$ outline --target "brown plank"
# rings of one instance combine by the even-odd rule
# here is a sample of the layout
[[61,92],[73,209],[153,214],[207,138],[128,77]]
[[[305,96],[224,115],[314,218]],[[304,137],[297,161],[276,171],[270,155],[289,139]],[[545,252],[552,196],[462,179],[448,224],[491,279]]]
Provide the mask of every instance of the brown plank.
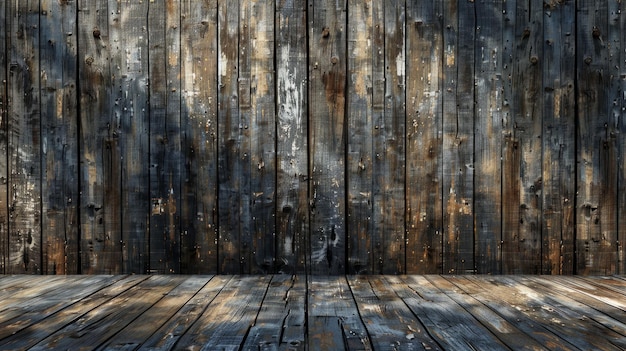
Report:
[[374,145],[375,167],[373,205],[374,209],[373,220],[374,230],[373,251],[374,255],[372,272],[383,274],[397,274],[406,272],[405,257],[405,234],[406,230],[405,213],[405,172],[406,152],[404,142],[406,127],[405,110],[406,86],[406,43],[405,20],[406,2],[401,0],[382,1],[382,12],[379,4],[374,7],[373,16],[377,23],[381,21],[378,17],[383,17],[382,29],[375,27],[374,54],[380,49],[384,50],[384,60],[377,56],[374,67],[378,74],[384,74],[384,83],[377,77],[374,81],[373,103],[384,103],[384,110],[374,112],[379,120],[374,119]]
[[345,158],[347,130],[346,119],[346,88],[347,60],[346,45],[347,35],[346,20],[347,1],[315,0],[309,3],[308,13],[309,25],[309,106],[309,200],[311,208],[310,221],[310,232],[309,271],[315,274],[340,274],[346,272],[346,208],[345,189],[346,162]]
[[617,164],[614,125],[611,121],[609,107],[611,102],[609,69],[608,31],[608,11],[606,3],[597,3],[593,1],[583,1],[578,4],[578,10],[576,30],[578,59],[577,72],[578,91],[577,140],[578,187],[576,203],[579,208],[576,219],[576,268],[574,273],[583,274],[613,274],[617,271],[616,242],[616,208],[617,180],[614,166]]
[[500,340],[467,311],[451,298],[429,282],[424,276],[406,276],[404,277],[388,277],[389,281],[393,284],[393,288],[399,296],[413,312],[436,342],[444,349],[481,349],[506,348],[505,344]]
[[182,181],[181,202],[180,206],[182,236],[181,240],[181,272],[189,274],[194,273],[216,273],[218,269],[217,238],[217,117],[218,110],[217,95],[217,12],[217,1],[203,2],[187,0],[181,3],[182,31],[181,36],[182,66],[181,81],[183,96],[181,105],[182,151],[184,155],[184,177]]
[[231,281],[232,276],[215,276],[190,300],[167,320],[163,322],[162,326],[147,339],[138,349],[140,350],[171,349],[177,345],[180,339],[200,317],[205,310],[211,305],[216,297],[229,281]]
[[217,297],[206,309],[189,330],[179,339],[178,344],[192,349],[201,348],[209,350],[236,350],[241,348],[250,329],[257,317],[271,278],[269,276],[250,275],[235,277],[226,284]]
[[78,208],[79,204],[78,171],[77,88],[77,64],[76,5],[54,1],[41,1],[40,31],[42,36],[39,47],[42,76],[41,86],[42,154],[42,226],[44,229],[42,246],[43,254],[42,270],[47,274],[74,274],[78,272],[79,255]]
[[454,0],[443,0],[443,72],[442,93],[443,115],[443,182],[442,186],[444,211],[443,218],[443,273],[457,274],[470,273],[474,270],[474,220],[473,209],[474,187],[473,147],[474,139],[474,50],[475,31],[467,29],[475,27],[474,2],[458,2]]
[[475,47],[475,91],[476,97],[474,111],[474,166],[475,171],[474,194],[475,262],[476,272],[482,274],[499,273],[501,269],[502,201],[501,183],[502,159],[502,107],[503,103],[501,91],[503,87],[502,74],[502,5],[500,1],[486,0],[475,1],[476,20]]
[[[0,345],[4,348],[16,350],[21,349],[27,349],[35,345],[56,331],[60,328],[77,321],[82,315],[102,304],[114,298],[131,287],[146,279],[147,276],[132,275],[130,276],[109,276],[109,280],[105,283],[96,285],[100,290],[73,303],[66,303],[66,307],[59,311],[49,316],[42,321],[24,328],[7,338],[0,341]],[[69,286],[74,286],[74,283],[70,283]]]
[[52,333],[46,338],[30,349],[34,350],[42,350],[54,348],[73,349],[86,345],[96,348],[127,326],[135,319],[160,300],[183,281],[185,277],[168,275],[169,276],[152,276],[122,293],[114,298],[82,315],[80,319]]
[[[304,294],[306,281],[295,276],[285,274],[272,276],[260,310],[249,331],[242,346],[242,350],[277,350],[281,349],[298,350],[304,350],[305,340],[304,309]],[[291,296],[298,293],[299,296]]]
[[186,277],[182,283],[167,293],[156,303],[126,326],[118,333],[101,345],[102,348],[109,350],[133,350],[146,341],[152,336],[178,311],[205,286],[212,276],[195,276],[191,277]]
[[439,0],[417,2],[409,1],[406,8],[406,56],[406,115],[407,121],[406,142],[406,165],[407,241],[406,272],[411,274],[440,273],[442,268],[442,227],[443,223],[441,182],[442,142],[440,134],[442,127],[440,80],[442,65],[440,54],[442,47],[441,25],[438,15],[441,5]]
[[356,312],[357,307],[345,276],[308,276],[307,295],[307,307],[308,313],[307,318],[308,350],[350,350],[354,349],[369,350],[373,349],[366,329],[360,317]]
[[508,276],[493,276],[486,282],[482,281],[481,284],[489,284],[490,291],[499,291],[498,296],[506,303],[517,304],[522,312],[559,337],[580,349],[599,349],[616,350],[620,348],[613,343],[619,340],[619,336],[614,332],[594,322],[590,323],[584,320],[582,315],[574,314],[569,310],[561,309],[546,302],[544,296],[529,288],[517,283]]
[[373,40],[373,6],[366,2],[355,0],[348,0],[348,10],[349,15],[347,21],[347,69],[346,106],[347,145],[346,168],[347,216],[346,220],[347,258],[347,273],[352,274],[370,273],[372,269],[373,201],[373,136],[373,108],[379,111],[382,106],[378,103],[373,107],[373,89],[375,77],[373,73],[374,62],[381,51],[374,53]]
[[9,41],[7,47],[9,65],[7,77],[8,119],[8,159],[7,157],[9,220],[8,253],[6,265],[6,273],[41,273],[41,157],[40,150],[41,146],[40,82],[41,78],[38,46],[40,38],[38,29],[40,8],[39,1],[9,1],[7,8],[8,23],[7,28]]
[[240,117],[238,79],[239,71],[238,46],[234,44],[239,42],[239,1],[218,2],[218,58],[218,196],[218,227],[219,231],[218,244],[218,272],[228,274],[240,273],[243,269],[244,257],[242,250],[243,243],[241,239],[242,231],[242,222],[250,222],[249,213],[242,212],[249,208],[242,200],[241,188],[248,179],[244,177],[244,168],[250,163],[245,159],[242,141],[243,135],[243,124]]
[[277,239],[276,266],[277,272],[293,273],[292,272],[304,273],[308,247],[309,219],[308,186],[308,126],[307,122],[308,98],[307,35],[306,0],[295,0],[293,1],[277,1],[276,6],[276,41],[275,48],[277,85],[276,89],[277,117],[277,174],[276,205]]
[[413,346],[420,345],[425,349],[436,350],[441,348],[427,332],[425,327],[395,293],[384,276],[360,276],[358,277],[348,277],[348,281],[361,317],[369,335],[374,350],[382,350],[392,347],[399,349],[409,349]]
[[149,221],[150,272],[160,274],[180,272],[180,241],[181,237],[179,207],[181,197],[180,190],[182,158],[181,153],[180,100],[181,96],[180,27],[180,3],[169,0],[167,2],[151,3],[148,9],[148,38],[149,76],[150,80],[149,91],[149,121],[150,193],[151,209]]
[[111,189],[110,182],[119,183],[119,168],[106,167],[118,165],[109,161],[113,157],[118,156],[117,144],[118,136],[113,130],[114,126],[111,114],[115,104],[111,91],[110,52],[113,44],[109,33],[107,1],[103,0],[93,1],[81,0],[78,4],[78,33],[81,52],[78,56],[79,118],[79,143],[80,179],[79,184],[80,198],[80,273],[92,274],[108,272],[119,272],[121,262],[120,251],[116,246],[119,241],[119,211],[114,211],[105,205],[114,194],[104,189]]
[[119,45],[119,51],[114,50],[113,63],[120,63],[119,70],[113,70],[115,77],[114,82],[116,97],[121,108],[116,123],[120,137],[119,141],[120,159],[113,161],[121,163],[120,175],[121,198],[121,207],[115,210],[119,211],[123,208],[121,215],[121,236],[122,272],[139,274],[147,272],[149,264],[149,246],[150,182],[150,148],[149,143],[150,123],[149,88],[148,90],[149,76],[149,49],[148,45],[149,35],[146,31],[146,16],[150,3],[146,2],[131,3],[118,3],[119,16],[114,24],[114,46]]
[[502,274],[536,274],[542,272],[542,243],[541,232],[542,156],[543,96],[542,82],[543,66],[543,2],[535,0],[517,1],[513,13],[507,12],[504,16],[504,23],[514,22],[514,34],[511,52],[504,52],[505,65],[513,65],[511,81],[505,81],[505,86],[511,85],[510,96],[503,96],[506,101],[505,108],[509,112],[504,122],[505,135],[502,168],[502,214],[503,218],[502,239]]
[[543,185],[542,224],[542,239],[543,243],[542,274],[572,274],[574,266],[575,174],[575,111],[574,72],[569,68],[574,67],[576,43],[574,32],[574,3],[563,2],[549,6],[550,16],[544,16],[543,75],[544,116],[543,137],[543,170],[542,181]]
[[586,281],[603,287],[608,288],[620,294],[626,294],[626,282],[622,279],[620,279],[614,276],[588,276],[584,277]]
[[[249,182],[248,189],[244,194],[249,194],[246,203],[249,208],[250,217],[244,226],[244,232],[249,237],[246,242],[251,251],[244,273],[270,273],[275,271],[276,259],[275,242],[276,225],[275,221],[276,207],[276,131],[275,66],[274,62],[275,52],[274,36],[275,0],[244,1],[241,6],[241,16],[240,63],[240,104],[242,120],[244,127],[244,150],[248,157],[249,164],[244,166],[247,170]],[[241,91],[248,88],[246,92]]]
[[[626,227],[623,218],[626,218],[626,138],[617,138],[618,157],[620,161],[617,165],[616,169],[618,173],[617,178],[618,186],[617,193],[618,197],[617,202],[618,209],[617,210],[617,250],[618,264],[616,274],[626,275],[626,250],[625,246],[626,240]],[[619,51],[619,69],[624,73],[626,58],[626,53],[623,49],[626,44],[626,40],[621,40],[621,46],[618,47]],[[611,17],[619,23],[619,33],[624,33],[626,30],[626,17],[622,15],[618,15],[611,13]],[[626,123],[623,123],[623,120],[619,120],[617,128],[618,135],[626,135]],[[620,73],[621,83],[621,91],[626,91],[626,83],[625,76]],[[622,109],[626,107],[623,98],[616,100],[616,105],[621,105]],[[622,3],[618,3],[618,14],[622,13],[624,9]]]
[[[8,257],[8,237],[9,231],[8,227],[9,217],[8,186],[8,178],[9,174],[8,161],[8,89],[8,50],[4,50],[0,55],[0,156],[0,273],[5,274]],[[7,8],[7,1],[0,3],[0,22],[4,28],[9,27],[8,13]],[[5,48],[9,47],[9,36],[6,29],[0,30],[0,45]]]

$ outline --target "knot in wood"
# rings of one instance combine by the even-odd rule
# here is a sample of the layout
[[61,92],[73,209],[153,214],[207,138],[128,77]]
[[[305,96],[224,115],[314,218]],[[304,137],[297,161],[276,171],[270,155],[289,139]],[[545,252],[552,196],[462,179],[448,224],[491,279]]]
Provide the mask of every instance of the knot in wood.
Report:
[[601,36],[601,32],[600,32],[599,28],[594,26],[592,30],[592,34],[594,38],[599,38]]
[[333,65],[338,63],[339,62],[339,58],[336,56],[332,56],[330,60]]
[[322,31],[322,37],[324,38],[328,38],[330,36],[330,32],[328,27],[324,27]]
[[99,29],[95,29],[92,34],[93,34],[93,37],[97,39],[100,39],[101,35],[101,33]]
[[533,56],[530,57],[530,60],[531,64],[535,65],[536,64],[538,63],[538,57],[533,55]]

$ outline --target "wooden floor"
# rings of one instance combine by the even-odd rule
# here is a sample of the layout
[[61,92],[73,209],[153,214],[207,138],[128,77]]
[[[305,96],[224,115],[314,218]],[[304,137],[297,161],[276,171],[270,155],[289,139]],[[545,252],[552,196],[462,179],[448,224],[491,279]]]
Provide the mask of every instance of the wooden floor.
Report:
[[599,277],[525,276],[342,276],[331,277],[277,275],[267,276],[132,276],[0,276],[0,350],[68,350],[91,349],[124,350],[146,349],[155,350],[179,349],[232,350],[521,350],[626,350],[626,277]]

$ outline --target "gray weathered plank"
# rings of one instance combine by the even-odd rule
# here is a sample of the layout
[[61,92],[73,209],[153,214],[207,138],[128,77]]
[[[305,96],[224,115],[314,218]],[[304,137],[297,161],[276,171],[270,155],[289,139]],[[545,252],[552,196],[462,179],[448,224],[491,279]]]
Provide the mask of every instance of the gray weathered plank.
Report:
[[41,85],[42,157],[42,225],[44,229],[42,245],[42,270],[47,274],[76,274],[79,270],[79,252],[78,209],[79,203],[78,173],[77,86],[77,48],[76,5],[55,1],[41,1],[40,29],[42,35],[39,48],[40,54],[42,78]]
[[542,210],[542,225],[541,230],[543,243],[542,274],[572,274],[574,261],[575,180],[576,175],[575,168],[575,109],[574,72],[570,68],[574,66],[576,45],[574,33],[574,17],[575,5],[569,2],[553,3],[544,16],[543,78],[544,114],[543,139]]
[[[8,50],[4,50],[0,55],[0,273],[5,274],[8,257],[8,231],[9,215],[8,192],[8,178],[9,174],[8,161],[8,94]],[[0,3],[0,22],[4,28],[0,32],[0,45],[5,48],[9,47],[9,36],[6,29],[9,25],[7,6],[7,1]]]
[[146,341],[158,331],[163,325],[167,324],[168,320],[187,303],[211,280],[212,276],[194,276],[186,278],[175,288],[165,294],[161,299],[140,315],[118,333],[101,345],[101,349],[110,350],[133,350]]
[[309,214],[308,191],[309,172],[308,167],[308,121],[307,116],[308,108],[307,25],[306,14],[307,9],[305,0],[296,0],[292,1],[277,1],[276,6],[276,39],[275,48],[276,64],[277,144],[277,177],[276,202],[277,240],[276,271],[288,273],[296,272],[305,273],[305,264],[308,253]]
[[443,5],[443,80],[442,84],[443,124],[443,146],[442,185],[444,213],[443,218],[443,268],[442,273],[460,274],[474,271],[474,217],[473,213],[474,181],[473,149],[474,137],[474,59],[475,31],[466,29],[475,27],[474,3],[454,0],[444,0]]
[[437,350],[441,348],[428,333],[423,325],[392,289],[389,282],[382,276],[361,276],[357,277],[349,277],[348,280],[360,315],[366,328],[374,350],[383,350],[392,348],[408,350],[418,345],[427,350]]
[[[276,172],[276,84],[274,59],[275,55],[275,0],[246,1],[242,9],[242,34],[248,37],[240,42],[241,52],[246,52],[247,56],[240,55],[240,89],[244,85],[249,91],[239,96],[247,144],[245,151],[249,156],[249,164],[244,166],[249,170],[249,197],[246,206],[250,206],[248,224],[246,230],[250,239],[249,246],[252,251],[246,273],[274,273],[276,264]],[[247,71],[244,70],[243,59],[248,60]],[[249,99],[247,108],[245,99],[249,94]],[[245,85],[248,78],[249,86]]]
[[509,274],[536,274],[542,272],[542,242],[541,233],[542,155],[543,93],[542,78],[544,61],[543,57],[543,2],[534,0],[521,0],[515,2],[515,7],[504,13],[504,26],[513,22],[514,36],[505,41],[511,40],[510,52],[503,52],[504,66],[511,65],[511,79],[504,82],[510,95],[504,95],[506,114],[503,125],[505,135],[503,148],[502,175],[502,272]]
[[370,273],[372,268],[373,204],[372,192],[373,170],[373,108],[380,110],[380,103],[373,107],[373,89],[375,77],[373,73],[374,61],[382,50],[375,53],[373,45],[373,7],[371,3],[355,0],[348,0],[347,35],[347,69],[346,106],[347,147],[346,154],[346,185],[347,199],[346,208],[347,272],[351,274]]
[[204,312],[213,302],[216,297],[232,278],[231,276],[219,275],[221,276],[215,276],[200,290],[181,308],[162,324],[160,328],[151,335],[138,349],[141,350],[153,350],[160,349],[165,350],[174,348],[179,342],[181,338],[201,316]]
[[475,93],[479,98],[475,98],[474,123],[474,154],[475,180],[474,184],[475,256],[476,273],[487,274],[499,273],[501,269],[502,201],[501,191],[502,125],[502,109],[503,103],[501,91],[503,87],[502,74],[502,2],[495,0],[480,0],[475,2],[476,21],[475,26]]
[[113,45],[115,47],[112,61],[119,66],[113,68],[115,96],[121,108],[116,120],[119,136],[120,159],[111,161],[120,163],[121,208],[114,209],[121,212],[121,232],[122,272],[140,274],[148,271],[149,261],[149,238],[150,192],[150,147],[149,143],[150,123],[149,89],[150,81],[148,20],[146,16],[151,3],[145,2],[123,2],[117,4],[119,13],[112,25]]
[[383,83],[379,75],[374,80],[373,100],[377,106],[380,102],[385,105],[381,114],[377,109],[374,114],[381,120],[374,120],[374,145],[375,167],[373,204],[374,208],[373,222],[374,232],[372,272],[386,274],[397,274],[405,272],[405,237],[406,227],[405,214],[406,210],[405,173],[406,151],[404,142],[406,127],[405,106],[406,90],[406,39],[405,22],[406,1],[402,0],[383,1],[382,14],[379,5],[374,7],[374,20],[385,29],[375,28],[375,49],[374,54],[378,54],[377,49],[384,49],[384,59],[377,57],[374,68],[378,74],[383,74]]
[[172,0],[164,2],[154,2],[149,4],[147,25],[149,70],[149,155],[150,159],[149,176],[150,181],[149,186],[151,206],[149,221],[150,272],[161,274],[168,273],[179,273],[181,256],[180,248],[181,228],[179,209],[181,197],[180,188],[182,159],[181,155],[180,100],[181,96],[180,27],[180,4]]
[[[119,167],[109,168],[118,164],[107,161],[117,154],[117,133],[113,132],[114,125],[111,115],[115,102],[112,97],[110,52],[112,43],[109,35],[108,14],[108,5],[106,0],[91,1],[81,0],[78,4],[78,33],[81,52],[78,56],[79,116],[79,144],[80,178],[79,183],[80,199],[80,273],[90,274],[120,271],[121,257],[116,244],[120,242],[118,211],[111,211],[112,207],[104,205],[112,198],[110,182],[119,177]],[[115,189],[119,190],[119,182],[115,182]]]
[[366,328],[357,312],[357,307],[348,283],[344,276],[308,276],[307,295],[307,308],[308,312],[307,319],[308,350],[373,350]]
[[15,1],[8,1],[7,12],[8,48],[9,64],[7,77],[8,91],[8,159],[7,157],[9,217],[8,253],[5,273],[41,273],[41,149],[40,76],[39,45],[40,35],[38,26],[40,9],[38,1]]
[[31,350],[45,350],[53,348],[64,349],[75,349],[85,345],[95,348],[102,344],[127,326],[136,318],[146,311],[182,282],[185,278],[180,276],[164,275],[162,276],[153,276],[135,285],[113,298],[82,315],[77,321],[53,332],[46,338],[31,348]]
[[311,211],[310,218],[310,234],[309,271],[316,274],[337,274],[344,273],[346,269],[346,214],[345,183],[346,162],[345,158],[347,127],[345,118],[347,70],[346,40],[347,36],[346,20],[347,0],[314,0],[309,5],[308,13],[309,27],[309,191]]
[[578,4],[578,11],[576,30],[578,58],[577,62],[578,102],[577,129],[577,177],[578,185],[576,203],[578,210],[576,221],[576,260],[574,273],[585,274],[611,274],[616,272],[617,259],[616,254],[616,184],[616,174],[613,166],[616,162],[616,151],[614,125],[609,116],[610,88],[610,79],[607,66],[609,57],[608,38],[608,3],[581,0]]
[[184,174],[182,182],[180,216],[182,236],[180,240],[181,244],[181,273],[217,273],[217,227],[218,223],[217,212],[217,116],[218,112],[217,89],[217,1],[202,2],[186,0],[181,3],[182,30],[181,47],[182,62],[181,83],[183,94],[181,105],[182,150],[184,157]]
[[[2,346],[12,350],[25,349],[32,347],[62,327],[75,322],[83,315],[89,311],[106,302],[147,278],[147,276],[132,275],[134,276],[109,276],[107,281],[96,286],[99,290],[97,292],[82,298],[77,302],[64,300],[66,307],[51,315],[42,321],[24,328],[7,338],[0,341]],[[73,281],[69,286],[74,286]]]
[[216,299],[206,309],[194,324],[181,338],[178,343],[188,348],[207,350],[237,350],[241,348],[258,314],[269,284],[271,277],[267,276],[248,276],[235,276],[220,292]]
[[442,268],[442,227],[443,223],[441,183],[441,171],[442,141],[440,133],[442,126],[441,94],[440,90],[441,60],[440,54],[442,46],[441,23],[438,15],[441,5],[439,0],[419,2],[407,2],[406,33],[407,42],[406,51],[406,116],[407,120],[406,143],[407,248],[406,257],[406,273],[439,273]]
[[249,221],[249,213],[243,211],[248,208],[241,194],[242,187],[248,179],[244,178],[244,169],[248,164],[247,155],[243,149],[243,124],[241,120],[239,106],[239,86],[238,77],[239,73],[238,46],[233,44],[239,42],[239,1],[218,2],[218,109],[218,228],[219,232],[218,243],[218,272],[229,274],[241,273],[244,263],[244,259],[242,249],[249,251],[241,240],[242,230],[241,218],[245,221]]

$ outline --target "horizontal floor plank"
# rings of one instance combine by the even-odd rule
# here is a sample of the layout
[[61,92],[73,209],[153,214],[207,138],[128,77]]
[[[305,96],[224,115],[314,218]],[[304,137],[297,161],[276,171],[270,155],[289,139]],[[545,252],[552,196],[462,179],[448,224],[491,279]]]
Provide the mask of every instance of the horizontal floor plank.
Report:
[[308,276],[286,275],[248,276],[101,275],[89,276],[24,276],[0,276],[0,350],[78,349],[93,350],[165,350],[176,349],[215,350],[464,350],[473,348],[483,350],[566,350],[589,349],[618,350],[626,349],[626,320],[623,301],[626,294],[626,280],[621,276],[586,277],[570,276],[417,276]]

